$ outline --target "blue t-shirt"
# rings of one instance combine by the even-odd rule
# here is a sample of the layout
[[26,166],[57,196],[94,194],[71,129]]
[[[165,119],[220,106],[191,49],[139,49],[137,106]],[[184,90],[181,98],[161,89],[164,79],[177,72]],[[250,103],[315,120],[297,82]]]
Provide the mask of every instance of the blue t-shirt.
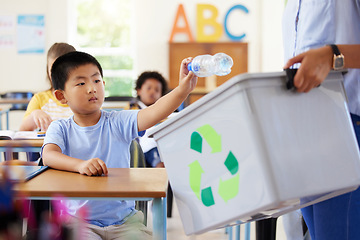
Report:
[[[101,111],[101,117],[97,124],[89,127],[81,127],[74,122],[73,117],[58,120],[51,123],[46,133],[43,146],[50,143],[55,144],[61,148],[63,154],[76,158],[87,160],[93,158],[99,158],[104,161],[108,168],[130,168],[130,153],[129,149],[132,140],[140,135],[138,131],[137,122],[137,118],[138,110],[127,110],[125,111],[113,111],[111,112]],[[88,222],[102,227],[117,224],[122,224],[127,216],[134,214],[134,201],[125,201],[73,200],[66,200],[65,204],[68,209],[69,214],[75,216],[79,213],[80,208],[86,208],[88,213]]]

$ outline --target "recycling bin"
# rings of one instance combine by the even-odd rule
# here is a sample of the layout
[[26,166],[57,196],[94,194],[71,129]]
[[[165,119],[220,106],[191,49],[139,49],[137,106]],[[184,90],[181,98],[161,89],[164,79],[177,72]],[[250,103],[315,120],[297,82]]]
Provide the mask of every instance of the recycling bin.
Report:
[[308,94],[286,89],[286,75],[283,71],[272,73],[243,74],[235,76],[213,91],[183,110],[174,117],[160,124],[149,131],[157,143],[160,155],[165,165],[186,234],[198,234],[231,224],[238,220],[245,222],[271,217],[276,217],[288,212],[356,189],[360,183],[360,169],[359,152],[347,106],[342,74],[338,72],[331,72],[321,86],[312,90]]

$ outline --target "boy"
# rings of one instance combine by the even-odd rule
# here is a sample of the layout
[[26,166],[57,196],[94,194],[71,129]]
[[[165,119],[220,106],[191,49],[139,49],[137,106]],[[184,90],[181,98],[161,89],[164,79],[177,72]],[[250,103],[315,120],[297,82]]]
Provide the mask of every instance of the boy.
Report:
[[131,103],[130,108],[134,104],[139,110],[155,103],[158,99],[166,94],[168,90],[167,83],[165,79],[159,72],[155,71],[146,71],[141,73],[136,81],[136,85],[135,89],[137,93],[137,102]]
[[[171,92],[160,99],[153,105],[141,110],[134,110],[105,112],[100,109],[104,100],[104,85],[102,68],[95,58],[88,54],[81,52],[72,52],[59,57],[53,64],[51,74],[56,97],[61,103],[69,105],[74,114],[73,117],[52,122],[48,129],[44,142],[42,153],[44,164],[56,169],[77,172],[90,176],[108,174],[107,168],[129,168],[129,147],[132,140],[141,135],[143,131],[165,118],[175,110],[196,86],[197,77],[186,69],[191,58],[184,59],[181,64],[179,86]],[[151,235],[147,229],[142,223],[143,219],[142,213],[134,210],[134,201],[102,201],[68,200],[66,203],[69,214],[75,217],[81,208],[87,208],[89,213],[85,233],[85,239],[93,239],[104,238],[110,234],[120,239],[151,239]]]
[[[167,90],[167,83],[165,79],[159,72],[153,71],[146,71],[141,73],[136,81],[136,85],[135,89],[137,92],[137,96],[136,101],[130,102],[130,109],[143,109],[155,103],[158,99],[166,94]],[[155,140],[153,138],[149,138],[146,134],[144,136],[139,138],[138,140],[143,151],[145,156],[146,166],[149,167],[164,167],[164,165],[161,161],[160,157]]]

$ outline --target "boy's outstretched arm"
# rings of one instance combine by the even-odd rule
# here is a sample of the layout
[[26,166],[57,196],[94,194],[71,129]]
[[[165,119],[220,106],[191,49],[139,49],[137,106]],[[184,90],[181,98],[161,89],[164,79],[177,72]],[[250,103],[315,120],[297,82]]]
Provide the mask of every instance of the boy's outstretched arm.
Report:
[[43,148],[42,156],[44,165],[49,166],[55,169],[68,171],[75,172],[79,172],[80,174],[89,175],[87,176],[107,174],[109,173],[105,164],[101,159],[97,158],[93,158],[85,161],[77,158],[70,157],[62,153],[60,148],[55,144],[48,143]]
[[164,119],[177,109],[195,87],[197,82],[197,78],[195,74],[187,69],[187,65],[192,61],[192,58],[187,58],[182,61],[180,66],[180,70],[179,85],[173,90],[169,93],[162,97],[152,105],[146,108],[139,111],[138,116],[138,130],[141,131],[145,130],[153,126],[159,122]]

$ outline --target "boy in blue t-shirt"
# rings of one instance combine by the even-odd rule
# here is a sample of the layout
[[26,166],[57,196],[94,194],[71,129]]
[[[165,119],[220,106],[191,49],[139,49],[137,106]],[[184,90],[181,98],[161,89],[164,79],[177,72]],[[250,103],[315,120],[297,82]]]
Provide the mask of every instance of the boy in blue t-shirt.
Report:
[[[104,85],[102,69],[97,60],[91,55],[81,52],[72,52],[59,57],[53,64],[51,74],[56,97],[61,103],[69,105],[74,114],[73,117],[52,122],[47,131],[42,151],[43,164],[56,169],[77,172],[88,175],[100,175],[109,173],[107,168],[128,168],[130,163],[130,156],[129,149],[131,141],[135,138],[142,135],[141,132],[154,125],[172,113],[185,99],[196,86],[197,77],[186,69],[192,58],[184,59],[181,64],[179,86],[169,93],[161,98],[154,104],[142,110],[129,110],[108,112],[100,110],[104,100]],[[76,218],[83,207],[88,211],[86,228],[84,233],[87,240],[111,235],[122,239],[151,239],[151,232],[142,224],[143,218],[142,213],[134,210],[134,201],[114,201],[66,200],[66,205],[68,209],[68,213]]]

